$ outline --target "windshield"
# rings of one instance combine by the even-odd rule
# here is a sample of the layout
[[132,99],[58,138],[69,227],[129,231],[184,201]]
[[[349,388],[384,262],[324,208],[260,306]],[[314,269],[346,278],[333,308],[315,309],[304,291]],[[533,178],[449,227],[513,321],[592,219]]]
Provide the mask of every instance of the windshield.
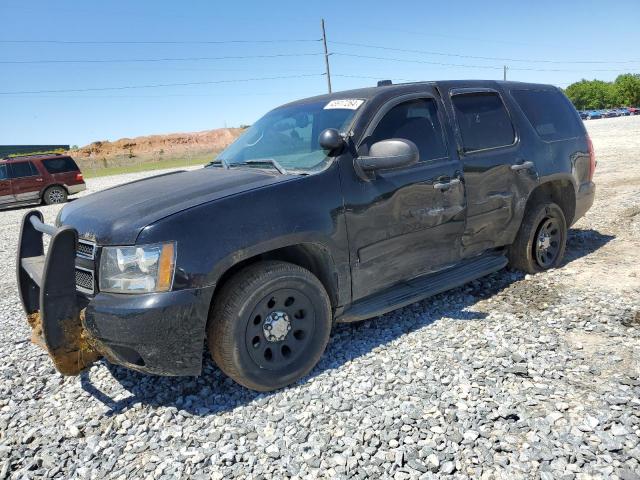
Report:
[[278,108],[270,112],[259,120],[216,158],[230,167],[243,164],[266,166],[276,164],[288,171],[301,171],[306,172],[323,169],[328,159],[326,153],[318,143],[319,133],[328,128],[334,128],[343,133],[348,129],[356,111],[362,105],[363,100],[336,100],[310,103]]

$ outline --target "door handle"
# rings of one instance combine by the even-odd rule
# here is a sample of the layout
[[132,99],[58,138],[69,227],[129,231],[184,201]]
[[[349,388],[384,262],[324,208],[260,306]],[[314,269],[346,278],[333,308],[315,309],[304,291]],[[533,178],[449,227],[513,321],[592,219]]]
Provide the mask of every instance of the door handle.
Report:
[[512,170],[517,171],[521,170],[530,169],[534,167],[534,163],[531,161],[526,161],[521,164],[515,164],[510,167]]
[[35,180],[38,182],[42,182],[44,180],[41,178],[36,178]]
[[452,186],[457,185],[461,183],[461,180],[458,178],[454,178],[446,182],[442,182],[434,183],[434,186],[433,184],[434,189],[447,189],[451,187]]

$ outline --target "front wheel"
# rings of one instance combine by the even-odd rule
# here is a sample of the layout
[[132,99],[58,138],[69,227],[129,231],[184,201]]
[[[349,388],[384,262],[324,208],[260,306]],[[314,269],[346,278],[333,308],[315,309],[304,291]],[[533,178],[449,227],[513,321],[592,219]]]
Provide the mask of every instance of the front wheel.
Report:
[[215,362],[222,371],[236,382],[253,390],[266,391],[277,389],[292,383],[307,374],[317,363],[327,345],[332,323],[332,311],[328,296],[321,282],[309,271],[296,265],[278,261],[263,261],[243,269],[228,281],[216,297],[207,333],[209,349]]
[[509,264],[513,267],[529,273],[535,273],[557,267],[562,260],[565,251],[567,236],[567,223],[562,209],[556,203],[538,203],[527,209],[514,243],[508,249]]

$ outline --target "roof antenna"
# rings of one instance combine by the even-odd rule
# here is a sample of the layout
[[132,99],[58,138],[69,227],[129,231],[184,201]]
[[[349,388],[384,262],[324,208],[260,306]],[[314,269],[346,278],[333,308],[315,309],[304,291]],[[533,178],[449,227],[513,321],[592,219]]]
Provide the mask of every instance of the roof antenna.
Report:
[[388,86],[392,85],[392,81],[390,80],[380,80],[377,82],[377,86],[380,87],[384,86]]

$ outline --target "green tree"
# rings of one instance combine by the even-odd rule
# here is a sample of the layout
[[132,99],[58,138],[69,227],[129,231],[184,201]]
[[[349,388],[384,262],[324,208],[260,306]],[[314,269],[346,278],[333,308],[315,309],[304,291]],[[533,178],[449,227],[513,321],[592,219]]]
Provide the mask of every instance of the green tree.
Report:
[[624,74],[617,77],[614,83],[614,87],[619,105],[626,106],[636,106],[640,105],[640,74]]
[[640,104],[640,75],[634,74],[625,74],[618,76],[615,82],[606,82],[599,80],[588,80],[584,79],[569,86],[564,90],[577,109],[598,109],[623,106],[636,106]]

